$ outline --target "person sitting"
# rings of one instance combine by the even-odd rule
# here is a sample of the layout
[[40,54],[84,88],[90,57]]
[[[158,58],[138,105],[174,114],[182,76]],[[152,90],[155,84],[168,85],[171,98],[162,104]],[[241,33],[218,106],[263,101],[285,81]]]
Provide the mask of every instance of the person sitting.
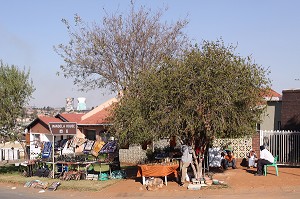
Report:
[[255,150],[251,149],[247,157],[248,157],[248,166],[247,168],[249,169],[251,167],[255,168],[257,165],[256,160],[257,162],[257,156],[255,152]]
[[230,166],[234,169],[238,168],[236,166],[236,160],[234,156],[231,151],[228,151],[226,155],[225,154],[224,159],[222,159],[221,165],[225,170],[228,169],[229,165]]
[[257,174],[256,172],[255,176],[262,176],[263,174],[264,169],[264,165],[270,164],[274,163],[274,157],[263,145],[261,146],[260,147],[260,157],[257,162]]

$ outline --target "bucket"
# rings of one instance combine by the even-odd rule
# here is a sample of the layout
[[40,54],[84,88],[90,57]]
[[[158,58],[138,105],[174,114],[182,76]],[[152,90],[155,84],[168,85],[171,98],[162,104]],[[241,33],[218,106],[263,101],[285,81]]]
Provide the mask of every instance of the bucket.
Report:
[[100,173],[98,177],[98,180],[103,181],[109,180],[108,179],[109,177],[108,173]]

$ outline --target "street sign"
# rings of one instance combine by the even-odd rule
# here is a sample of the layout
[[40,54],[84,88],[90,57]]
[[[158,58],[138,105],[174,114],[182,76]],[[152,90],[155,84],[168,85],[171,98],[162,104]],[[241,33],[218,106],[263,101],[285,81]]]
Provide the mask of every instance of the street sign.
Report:
[[77,131],[77,123],[73,122],[50,122],[49,125],[50,130],[53,136],[54,135],[76,135]]

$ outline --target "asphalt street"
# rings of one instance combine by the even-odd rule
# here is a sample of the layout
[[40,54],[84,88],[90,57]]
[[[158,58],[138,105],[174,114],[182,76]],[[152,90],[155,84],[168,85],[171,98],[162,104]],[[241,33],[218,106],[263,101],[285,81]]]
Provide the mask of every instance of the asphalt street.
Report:
[[[202,199],[206,199],[223,198],[225,194],[214,194],[210,195],[196,194],[179,195],[175,194],[169,195],[160,195],[160,193],[146,194],[118,194],[116,195],[112,193],[107,195],[105,194],[100,194],[96,196],[92,196],[87,193],[84,195],[79,195],[67,193],[63,191],[54,191],[56,192],[47,191],[39,193],[40,189],[30,189],[18,187],[8,186],[0,186],[0,198],[3,199],[63,199],[70,198],[74,199],[87,198],[91,199],[94,198],[107,198],[105,199],[112,198],[129,198],[127,199],[133,198],[135,199],[150,198],[179,199],[184,198]],[[300,194],[299,191],[290,191],[292,192],[287,192],[283,194],[278,192],[269,193],[253,192],[245,193],[247,192],[226,194],[226,197],[233,199],[262,198],[266,199],[270,198],[298,199]]]

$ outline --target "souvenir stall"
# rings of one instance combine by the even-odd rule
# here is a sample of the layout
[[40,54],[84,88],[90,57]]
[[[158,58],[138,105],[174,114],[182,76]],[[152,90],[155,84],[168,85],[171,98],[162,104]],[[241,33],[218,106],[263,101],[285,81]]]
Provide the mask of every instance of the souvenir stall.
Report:
[[[73,122],[50,122],[49,124],[49,128],[52,135],[52,140],[53,146],[54,146],[55,140],[55,136],[69,135],[74,136],[77,134],[77,123]],[[60,164],[55,162],[55,147],[53,147],[52,148],[52,176],[54,179],[55,175],[55,164]],[[67,150],[71,142],[71,139],[69,139],[66,143],[66,148]],[[74,149],[66,152],[73,153],[75,156],[75,152]],[[48,153],[46,153],[48,157],[50,156],[50,152]],[[45,155],[44,152],[42,156]]]
[[[90,171],[87,169],[87,179],[94,179],[97,177],[102,178],[102,180],[109,179],[107,178],[112,177],[112,171],[119,170],[120,170],[119,155],[118,157],[117,142],[112,138],[110,138],[106,143],[99,138],[96,141],[90,140],[87,141],[84,147],[84,148],[83,152],[86,154],[90,154],[94,156],[96,161],[90,162],[89,167],[94,167],[94,164],[99,164],[100,166],[99,176],[96,176],[96,175],[92,168]],[[109,175],[102,173],[102,165],[108,165],[109,167]]]
[[[40,155],[35,158],[33,163],[28,164],[30,169],[27,173],[31,176],[36,175],[43,177],[60,178],[63,180],[68,180],[93,179],[100,178],[102,171],[102,165],[108,165],[109,169],[109,173],[106,178],[111,177],[114,170],[120,170],[119,156],[117,143],[112,137],[105,142],[101,139],[100,135],[96,136],[96,140],[89,140],[85,138],[77,137],[77,124],[73,122],[50,122],[49,124],[50,134],[47,135],[47,140],[41,142],[40,151],[41,149]],[[97,164],[97,171],[93,170]],[[57,138],[61,138],[61,140],[57,140]],[[98,170],[100,165],[100,172]]]

